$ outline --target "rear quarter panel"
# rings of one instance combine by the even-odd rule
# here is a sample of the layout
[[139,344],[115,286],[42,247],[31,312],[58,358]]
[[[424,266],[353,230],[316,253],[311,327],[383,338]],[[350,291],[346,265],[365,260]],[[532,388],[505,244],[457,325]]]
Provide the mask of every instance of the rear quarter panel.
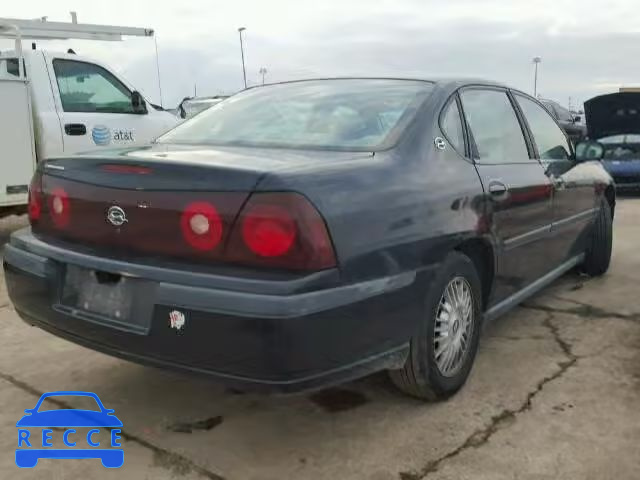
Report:
[[419,271],[439,263],[447,252],[466,239],[477,235],[483,224],[483,190],[474,166],[460,155],[447,143],[445,150],[436,150],[433,139],[443,136],[439,128],[437,117],[448,96],[436,91],[418,113],[413,123],[408,127],[395,148],[350,161],[332,162],[330,166],[317,163],[296,171],[276,172],[267,175],[257,186],[257,190],[268,191],[294,190],[304,194],[319,210],[326,220],[337,254],[342,280],[347,283],[388,276],[410,271]]

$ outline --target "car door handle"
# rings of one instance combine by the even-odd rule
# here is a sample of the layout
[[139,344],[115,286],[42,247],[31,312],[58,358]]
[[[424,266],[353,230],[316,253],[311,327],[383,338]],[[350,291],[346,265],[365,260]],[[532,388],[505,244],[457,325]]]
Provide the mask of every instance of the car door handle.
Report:
[[67,135],[76,136],[85,135],[87,132],[86,126],[83,124],[65,124],[64,128]]
[[491,181],[488,188],[489,192],[494,198],[499,199],[503,199],[507,197],[509,192],[507,186],[503,183],[499,181]]

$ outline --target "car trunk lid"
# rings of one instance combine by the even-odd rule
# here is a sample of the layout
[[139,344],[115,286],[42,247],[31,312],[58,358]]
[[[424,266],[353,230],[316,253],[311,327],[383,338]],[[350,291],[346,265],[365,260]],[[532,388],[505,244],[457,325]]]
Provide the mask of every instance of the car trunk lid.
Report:
[[[305,198],[293,192],[273,193],[252,193],[264,174],[286,168],[297,168],[311,161],[302,154],[292,154],[292,158],[283,161],[275,153],[265,154],[259,151],[164,146],[124,151],[109,155],[88,155],[80,157],[49,160],[39,169],[31,188],[30,217],[34,234],[94,248],[97,254],[187,259],[193,262],[217,261],[298,269],[315,269],[326,268],[335,263],[323,220]],[[247,240],[250,230],[257,235],[277,235],[279,227],[285,230],[286,249],[276,255],[271,251],[264,253],[260,244]],[[39,196],[39,208],[32,209],[34,196]],[[237,218],[241,226],[233,233]],[[243,220],[245,214],[251,217],[249,223]]]
[[585,113],[588,135],[592,139],[598,139],[616,135],[633,134],[640,133],[640,92],[622,92],[595,97],[585,102]]

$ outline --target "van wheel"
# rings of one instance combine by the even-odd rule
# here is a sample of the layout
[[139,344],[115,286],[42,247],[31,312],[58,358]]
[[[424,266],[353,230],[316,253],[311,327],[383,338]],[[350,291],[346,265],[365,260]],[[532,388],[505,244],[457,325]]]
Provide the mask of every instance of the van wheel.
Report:
[[413,338],[410,342],[410,352],[403,369],[390,371],[390,377],[394,384],[406,394],[425,400],[439,400],[447,398],[455,393],[464,385],[473,365],[477,350],[482,321],[481,298],[481,282],[472,260],[459,252],[452,252],[445,259],[438,271],[426,295],[424,315]]
[[602,200],[598,214],[594,223],[585,255],[585,259],[583,265],[583,269],[589,276],[600,276],[607,272],[610,262],[612,251],[612,241],[613,233],[611,209],[607,201]]

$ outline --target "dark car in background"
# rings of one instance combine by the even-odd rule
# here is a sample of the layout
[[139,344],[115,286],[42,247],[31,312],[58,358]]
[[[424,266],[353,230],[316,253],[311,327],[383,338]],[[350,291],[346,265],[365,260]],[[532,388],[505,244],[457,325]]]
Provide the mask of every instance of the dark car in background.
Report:
[[612,176],[618,190],[640,190],[640,93],[632,92],[621,92],[596,97],[585,102],[585,111],[589,138],[602,144],[604,151],[602,162],[605,168]]
[[12,234],[3,256],[9,295],[21,318],[54,334],[102,352],[152,365],[206,375],[237,388],[292,392],[313,389],[387,369],[395,383],[408,394],[427,399],[447,398],[461,388],[472,369],[483,324],[507,311],[576,265],[592,275],[604,274],[610,262],[615,193],[611,178],[598,161],[577,159],[566,135],[539,101],[522,92],[489,82],[362,79],[299,81],[249,89],[183,123],[149,146],[41,161],[31,184],[29,210],[31,227]]
[[229,96],[225,96],[219,95],[218,96],[200,97],[185,97],[176,109],[176,114],[181,118],[186,119],[190,118],[207,109],[221,102]]
[[541,102],[554,117],[558,123],[570,138],[574,144],[585,138],[586,134],[586,126],[581,123],[582,117],[574,115],[567,109],[563,107],[558,103],[551,100],[541,99]]

